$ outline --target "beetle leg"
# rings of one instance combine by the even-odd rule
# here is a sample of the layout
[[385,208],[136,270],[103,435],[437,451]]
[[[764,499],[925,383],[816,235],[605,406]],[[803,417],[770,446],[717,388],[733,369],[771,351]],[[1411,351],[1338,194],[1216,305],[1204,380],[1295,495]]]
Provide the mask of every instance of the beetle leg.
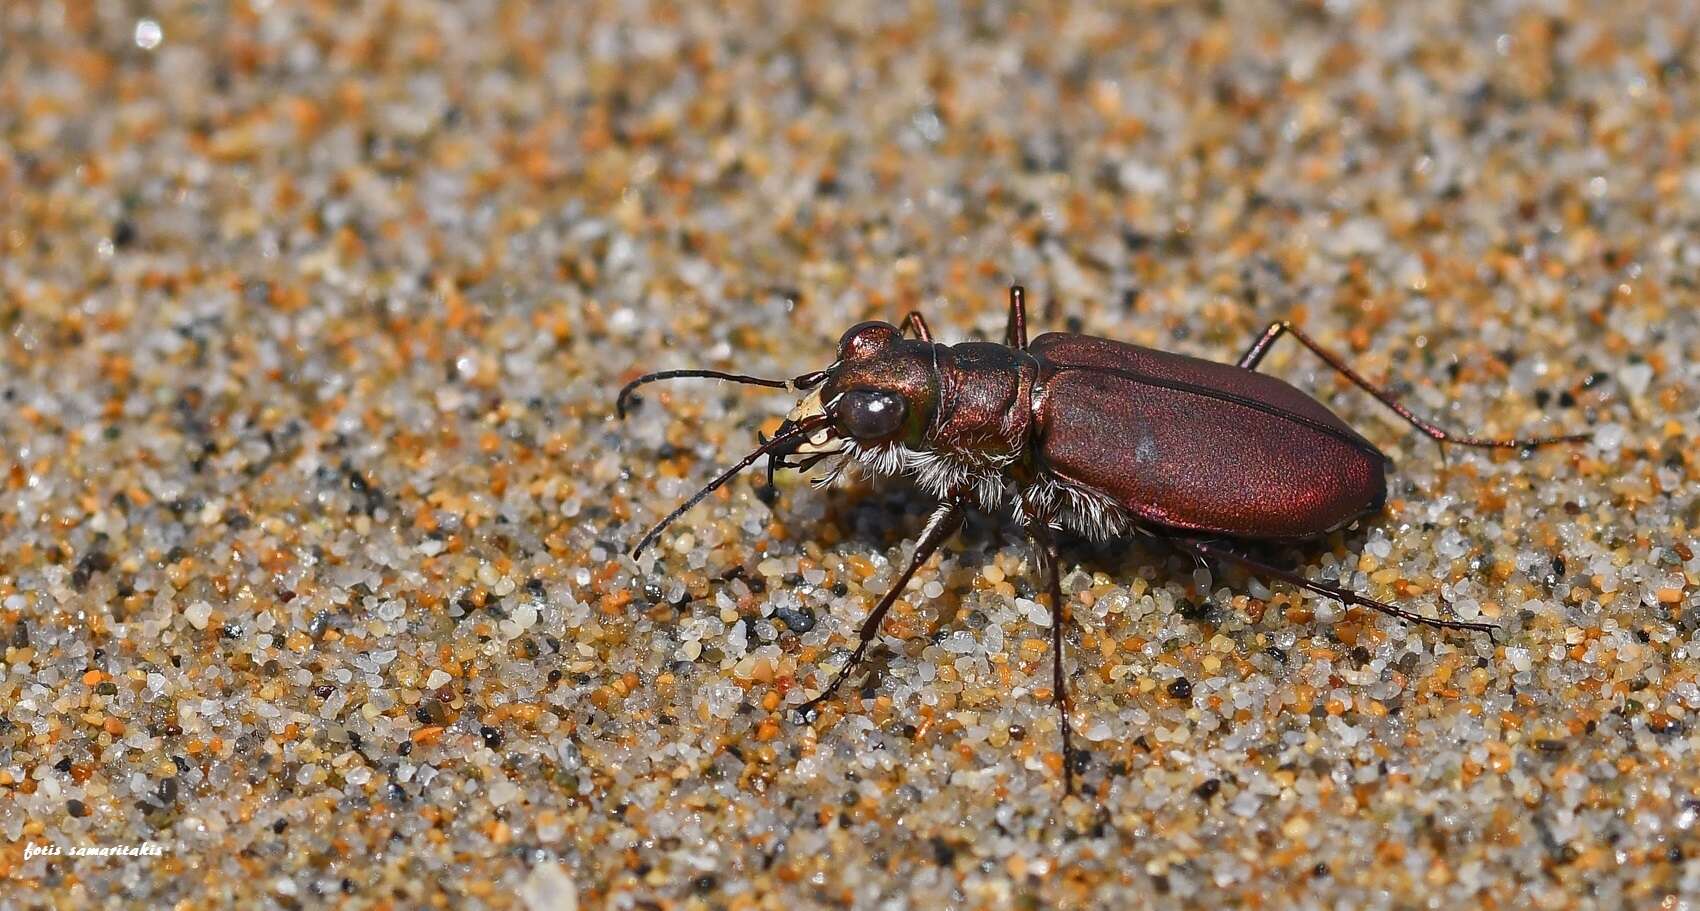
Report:
[[1284,320],[1270,323],[1251,346],[1236,362],[1236,366],[1250,370],[1255,370],[1274,342],[1283,334],[1292,329],[1291,324]]
[[1444,629],[1458,629],[1492,633],[1500,629],[1494,624],[1453,620],[1431,617],[1357,594],[1338,586],[1309,579],[1295,572],[1282,569],[1241,554],[1233,550],[1202,541],[1171,536],[1170,542],[1196,556],[1206,556],[1233,562],[1259,575],[1281,579],[1300,587],[1346,603],[1372,608],[1404,622]]
[[932,342],[931,333],[924,316],[918,311],[911,311],[905,317],[899,330],[903,332],[913,332],[920,341]]
[[1026,324],[1025,292],[1023,286],[1017,284],[1010,287],[1008,320],[1006,330],[1006,346],[1022,351],[1028,347],[1028,338]]
[[1482,438],[1455,434],[1437,426],[1418,416],[1403,405],[1390,393],[1374,384],[1353,369],[1338,355],[1326,349],[1288,321],[1283,320],[1271,323],[1237,362],[1237,366],[1254,371],[1274,342],[1284,334],[1290,334],[1321,359],[1331,368],[1374,397],[1415,428],[1440,443],[1454,443],[1470,447],[1523,449],[1556,443],[1584,441],[1590,438],[1591,434],[1572,434],[1527,438]]
[[1072,745],[1072,740],[1069,701],[1063,669],[1063,630],[1067,617],[1066,604],[1063,599],[1060,583],[1059,564],[1056,548],[1046,524],[1042,519],[1030,518],[1025,524],[1025,529],[1033,540],[1040,571],[1045,575],[1051,598],[1051,640],[1053,660],[1053,702],[1059,710],[1065,794],[1072,794],[1075,755]]
[[951,498],[940,504],[933,512],[916,543],[911,560],[892,586],[870,613],[862,625],[858,644],[843,666],[820,694],[799,706],[797,711],[806,718],[831,697],[862,660],[870,644],[876,636],[884,617],[920,566],[960,527],[964,512],[963,499]]

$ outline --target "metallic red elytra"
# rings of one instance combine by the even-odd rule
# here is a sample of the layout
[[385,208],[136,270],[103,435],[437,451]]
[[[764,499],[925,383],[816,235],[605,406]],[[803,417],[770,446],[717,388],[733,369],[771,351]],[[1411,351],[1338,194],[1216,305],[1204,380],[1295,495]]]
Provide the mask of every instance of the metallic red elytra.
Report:
[[786,382],[700,369],[669,371],[639,377],[620,391],[616,406],[623,417],[638,386],[660,379],[699,376],[806,392],[777,433],[652,528],[632,550],[637,555],[687,509],[765,455],[770,466],[806,470],[828,461],[826,482],[853,464],[883,475],[907,475],[940,500],[901,575],[864,621],[858,645],[824,691],[802,707],[805,716],[834,693],[863,657],[888,610],[921,564],[958,528],[968,506],[995,511],[1007,505],[1032,539],[1051,594],[1054,698],[1060,712],[1066,788],[1071,789],[1075,764],[1062,662],[1064,611],[1052,532],[1061,528],[1099,541],[1136,532],[1163,538],[1201,563],[1216,558],[1404,621],[1444,628],[1491,631],[1493,625],[1428,617],[1263,563],[1236,551],[1227,542],[1305,539],[1323,535],[1383,508],[1389,458],[1320,403],[1292,386],[1255,369],[1276,339],[1290,333],[1328,364],[1434,440],[1470,446],[1524,448],[1587,438],[1578,434],[1530,439],[1484,439],[1455,435],[1422,420],[1286,321],[1271,324],[1234,366],[1089,336],[1049,332],[1028,343],[1023,289],[1011,287],[1006,343],[935,344],[922,315],[911,312],[900,327],[881,322],[859,323],[842,336],[833,365]]

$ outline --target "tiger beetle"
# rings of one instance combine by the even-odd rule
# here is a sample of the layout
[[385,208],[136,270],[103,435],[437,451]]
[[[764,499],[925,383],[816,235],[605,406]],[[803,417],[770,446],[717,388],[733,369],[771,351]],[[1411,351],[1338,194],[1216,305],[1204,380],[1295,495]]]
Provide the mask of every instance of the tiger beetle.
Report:
[[1075,765],[1062,653],[1065,613],[1053,534],[1062,529],[1098,542],[1137,533],[1165,540],[1202,566],[1221,560],[1349,604],[1371,608],[1408,623],[1492,633],[1495,625],[1430,617],[1274,566],[1234,549],[1234,543],[1299,541],[1325,535],[1384,507],[1389,458],[1314,398],[1256,369],[1276,340],[1290,334],[1336,371],[1393,410],[1400,418],[1441,444],[1520,449],[1587,439],[1586,434],[1519,439],[1488,439],[1454,434],[1419,417],[1286,320],[1271,323],[1232,366],[1082,334],[1046,333],[1028,342],[1023,288],[1012,286],[1005,342],[934,343],[924,316],[912,311],[899,326],[877,321],[858,323],[842,335],[833,365],[784,381],[709,370],[668,370],[641,376],[621,389],[615,406],[623,418],[642,384],[681,377],[704,377],[805,393],[775,434],[650,529],[631,551],[635,557],[693,505],[765,456],[770,480],[776,467],[806,471],[827,460],[826,484],[853,464],[879,475],[906,475],[938,499],[904,570],[862,623],[858,644],[824,690],[799,708],[806,719],[836,691],[862,660],[889,609],[920,566],[960,527],[967,507],[996,512],[1007,504],[1033,544],[1050,593],[1053,700],[1059,711],[1065,790],[1072,792]]

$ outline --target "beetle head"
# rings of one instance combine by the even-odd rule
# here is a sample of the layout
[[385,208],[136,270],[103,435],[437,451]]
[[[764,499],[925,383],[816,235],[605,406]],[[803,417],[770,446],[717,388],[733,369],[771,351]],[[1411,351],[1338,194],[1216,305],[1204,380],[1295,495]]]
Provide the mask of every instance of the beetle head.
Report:
[[[921,445],[937,402],[938,385],[931,344],[903,338],[897,327],[885,322],[865,322],[850,328],[840,339],[837,361],[823,373],[823,380],[793,409],[779,431],[781,435],[806,422],[824,419],[826,424],[786,455],[819,456],[883,447],[892,444]],[[794,462],[781,461],[785,467],[807,467],[820,459]]]
[[648,531],[633,549],[634,556],[654,541],[665,528],[695,504],[763,456],[768,457],[769,486],[776,467],[806,470],[830,457],[843,456],[822,483],[829,481],[851,458],[865,462],[890,461],[908,447],[922,446],[937,407],[939,392],[938,373],[933,346],[929,342],[905,339],[898,328],[885,322],[865,322],[852,327],[840,339],[837,359],[830,367],[787,380],[768,379],[707,369],[670,370],[647,374],[628,383],[616,398],[616,411],[622,416],[639,401],[634,390],[653,381],[683,377],[705,377],[753,385],[807,392],[782,423],[777,434],[708,484]]

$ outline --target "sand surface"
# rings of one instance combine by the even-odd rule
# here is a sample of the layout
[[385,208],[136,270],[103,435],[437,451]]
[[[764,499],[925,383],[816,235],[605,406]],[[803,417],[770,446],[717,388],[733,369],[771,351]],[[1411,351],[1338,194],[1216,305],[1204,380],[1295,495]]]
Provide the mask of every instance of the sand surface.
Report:
[[[575,908],[1689,907],[1700,900],[1700,542],[1700,15],[1686,3],[1148,4],[1120,12],[990,5],[320,2],[4,2],[0,16],[0,907]],[[690,513],[641,561],[623,555],[643,529],[778,425],[787,395],[699,381],[654,388],[626,422],[613,417],[614,390],[643,370],[702,365],[784,377],[826,365],[845,326],[921,308],[943,341],[997,337],[1011,280],[1028,285],[1034,322],[1230,361],[1272,320],[1289,316],[1436,422],[1480,434],[1594,432],[1593,443],[1530,453],[1440,449],[1286,341],[1264,363],[1356,425],[1396,461],[1384,514],[1277,559],[1418,611],[1500,624],[1500,637],[1419,629],[1225,569],[1199,578],[1186,558],[1149,545],[1066,548],[1067,658],[1084,761],[1079,795],[1063,800],[1046,623],[1029,548],[1005,516],[976,516],[898,603],[864,674],[812,725],[789,716],[842,663],[862,619],[897,573],[932,503],[899,481],[819,489],[785,474],[770,505],[752,471]],[[149,848],[155,855],[71,856],[75,849]]]

